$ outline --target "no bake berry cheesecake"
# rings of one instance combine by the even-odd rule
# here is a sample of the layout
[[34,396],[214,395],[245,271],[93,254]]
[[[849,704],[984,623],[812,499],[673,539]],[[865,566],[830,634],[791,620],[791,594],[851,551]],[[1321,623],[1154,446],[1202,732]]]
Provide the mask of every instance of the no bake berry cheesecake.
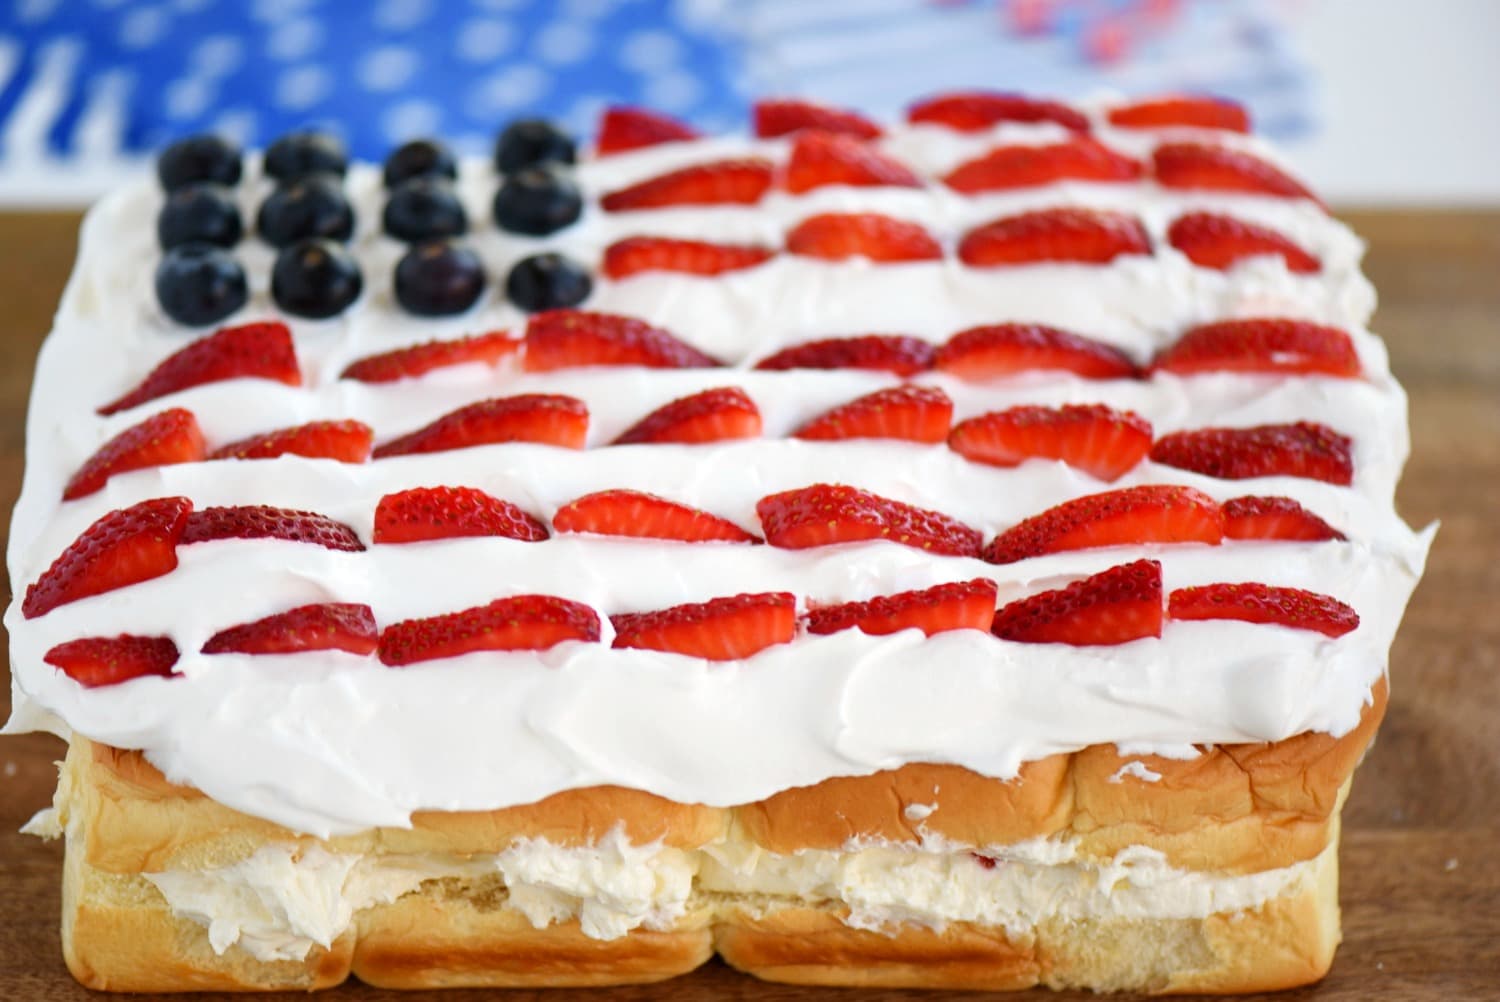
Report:
[[610,109],[587,149],[544,121],[513,123],[488,161],[460,159],[434,140],[403,145],[383,165],[351,163],[331,136],[299,132],[252,156],[205,136],[166,149],[156,173],[98,203],[85,221],[78,263],[37,366],[25,480],[10,539],[13,732],[49,728],[70,741],[54,806],[32,829],[65,836],[63,949],[78,980],[105,989],[321,988],[353,976],[388,987],[605,984],[670,978],[718,955],[760,978],[820,984],[1247,991],[1320,978],[1338,942],[1337,817],[1352,774],[1386,707],[1388,649],[1430,543],[1396,516],[1392,494],[1407,452],[1406,401],[1375,335],[1360,242],[1254,137],[1236,105],[1194,98],[1075,105],[986,92],[923,100],[897,125],[801,101],[762,101],[749,134],[712,138],[642,109]]

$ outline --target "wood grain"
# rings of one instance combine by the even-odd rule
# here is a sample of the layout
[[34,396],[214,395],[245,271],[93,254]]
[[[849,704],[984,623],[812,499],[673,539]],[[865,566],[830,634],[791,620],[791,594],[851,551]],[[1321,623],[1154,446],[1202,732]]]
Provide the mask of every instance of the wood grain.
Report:
[[[1375,328],[1388,340],[1394,369],[1410,391],[1414,450],[1398,499],[1403,515],[1414,525],[1443,520],[1426,578],[1414,598],[1393,652],[1393,699],[1378,741],[1359,773],[1346,812],[1343,870],[1344,943],[1330,976],[1318,986],[1274,998],[1350,1002],[1357,1000],[1500,999],[1500,613],[1500,516],[1500,213],[1353,214],[1349,220],[1372,243],[1367,267],[1383,298]],[[60,847],[14,833],[49,797],[62,744],[43,735],[0,739],[0,998],[54,1002],[92,998],[72,981],[62,964],[58,937]],[[0,215],[0,243],[6,250],[0,285],[6,328],[0,338],[0,510],[8,511],[18,493],[22,470],[24,413],[35,354],[72,262],[76,215]],[[590,991],[589,1002],[708,998],[802,1002],[830,993],[755,982],[716,963],[687,978],[660,986]],[[395,998],[461,1000],[481,992],[393,994],[352,983],[324,997],[333,1002]],[[934,993],[838,992],[851,1002],[935,998]],[[1005,997],[1063,1002],[1097,998],[1039,992]],[[562,1002],[571,992],[515,992],[507,997]]]

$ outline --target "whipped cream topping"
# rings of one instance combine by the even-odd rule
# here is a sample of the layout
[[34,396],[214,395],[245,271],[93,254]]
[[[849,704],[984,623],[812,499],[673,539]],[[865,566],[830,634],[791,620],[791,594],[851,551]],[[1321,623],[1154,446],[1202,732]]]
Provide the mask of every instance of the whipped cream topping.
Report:
[[[609,242],[637,234],[776,243],[794,222],[822,211],[881,211],[923,223],[949,247],[970,226],[1028,208],[1075,204],[1127,209],[1142,217],[1159,250],[1099,267],[1062,264],[975,270],[953,259],[886,266],[780,256],[755,269],[712,278],[651,274],[598,282],[585,308],[639,315],[730,364],[717,370],[580,369],[540,375],[470,364],[379,387],[337,380],[349,360],[421,341],[525,324],[497,287],[461,318],[415,319],[395,306],[388,277],[403,246],[377,233],[382,195],[377,167],[355,164],[346,184],[359,216],[352,248],[365,269],[366,294],[339,318],[317,322],[281,316],[265,290],[272,252],[251,237],[236,249],[252,281],[251,303],[227,323],[279,317],[293,330],[305,386],[241,380],[193,389],[106,419],[94,414],[192,336],[159,313],[151,287],[158,192],[148,178],[103,200],[85,222],[78,264],[40,359],[27,430],[28,466],[6,557],[18,597],[80,532],[108,511],[151,497],[184,494],[197,505],[262,504],[308,509],[348,522],[368,543],[373,510],[382,494],[421,485],[473,485],[545,517],[587,491],[626,487],[661,494],[758,529],[756,499],[818,481],[842,482],[955,516],[991,535],[1065,499],[1133,483],[1186,483],[1221,499],[1254,493],[1290,495],[1346,533],[1348,542],[1130,547],[1056,554],[1001,567],[876,542],[808,550],[560,536],[544,543],[472,538],[340,553],[279,541],[222,541],[183,548],[173,574],[23,619],[15,602],[8,612],[16,708],[8,730],[49,728],[143,751],[166,774],[238,809],[317,835],[405,823],[414,809],[493,809],[600,782],[642,789],[685,802],[740,804],[794,786],[921,761],[950,762],[1003,778],[1033,758],[1111,741],[1130,753],[1193,756],[1195,744],[1280,739],[1305,730],[1347,733],[1367,700],[1431,541],[1395,516],[1391,498],[1408,450],[1405,398],[1368,323],[1375,296],[1359,270],[1362,243],[1311,201],[1165,190],[1153,184],[1061,184],[968,198],[946,190],[822,188],[797,197],[774,192],[758,207],[682,207],[609,215],[591,204],[578,224],[543,240],[502,233],[488,220],[493,171],[468,161],[459,178],[477,249],[495,276],[539,248],[558,249],[594,266]],[[805,443],[780,437],[820,411],[896,381],[873,372],[749,372],[755,360],[807,338],[875,332],[907,333],[939,342],[969,325],[1018,320],[1058,324],[1118,346],[1142,362],[1193,322],[1247,315],[1286,315],[1349,329],[1365,373],[1355,380],[1222,374],[1097,382],[1049,372],[978,385],[924,373],[954,398],[958,419],[1020,403],[1101,402],[1138,411],[1161,432],[1314,419],[1352,436],[1356,477],[1350,488],[1285,477],[1225,482],[1145,462],[1112,486],[1053,462],[996,470],[941,448],[894,442]],[[1361,613],[1361,628],[1335,641],[1310,632],[1230,622],[1169,623],[1162,638],[1105,648],[1010,644],[981,633],[808,636],[731,664],[608,646],[572,643],[541,653],[480,653],[396,670],[340,652],[258,657],[197,654],[213,632],[314,601],[365,602],[382,625],[536,591],[584,601],[605,616],[749,591],[790,590],[807,602],[845,601],[982,576],[998,581],[1001,604],[1145,554],[1163,561],[1165,587],[1256,580],[1333,594]],[[59,506],[63,483],[106,440],[160,408],[191,408],[211,445],[316,419],[359,418],[384,442],[473,400],[528,392],[573,393],[591,408],[588,452],[517,443],[351,465],[287,456],[271,461],[185,464],[115,476],[100,493]],[[764,413],[766,438],[713,446],[601,446],[667,400],[717,385],[741,385]],[[1220,210],[1279,230],[1320,257],[1321,274],[1291,275],[1278,258],[1254,258],[1225,273],[1195,267],[1163,240],[1171,218],[1190,209]],[[41,660],[57,642],[120,633],[171,635],[181,652],[180,675],[88,691]],[[579,165],[578,180],[590,197],[689,162],[754,152],[783,160],[787,143],[734,137],[658,147]],[[881,143],[931,176],[998,143],[1057,141],[1056,127],[1007,125],[977,136],[897,126]],[[1100,128],[1103,142],[1144,154],[1152,136]],[[240,192],[249,219],[266,186],[253,165]],[[1256,140],[1214,136],[1216,140],[1266,153]]]

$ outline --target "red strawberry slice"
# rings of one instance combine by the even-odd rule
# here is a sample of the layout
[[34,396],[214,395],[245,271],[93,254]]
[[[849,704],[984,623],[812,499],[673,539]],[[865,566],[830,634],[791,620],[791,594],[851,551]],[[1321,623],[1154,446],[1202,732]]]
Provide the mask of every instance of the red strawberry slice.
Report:
[[361,551],[365,548],[354,531],[347,525],[317,513],[259,505],[207,507],[189,514],[180,542],[184,545],[221,540],[250,539],[279,539],[292,542],[312,544],[339,551]]
[[1076,646],[1114,645],[1161,635],[1163,616],[1163,596],[1160,563],[1154,560],[1142,560],[1119,565],[1056,590],[1046,591],[1009,604],[995,614],[991,632],[1002,639],[1025,643],[1064,643]]
[[1307,198],[1322,205],[1321,201],[1300,182],[1264,160],[1249,153],[1220,146],[1195,143],[1169,143],[1158,147],[1153,156],[1155,174],[1160,185],[1177,189],[1246,192],[1292,198]]
[[1143,165],[1134,158],[1110,149],[1090,138],[1080,138],[1067,142],[1044,145],[1015,145],[996,148],[976,159],[963,163],[944,178],[944,183],[954,190],[967,194],[1044,185],[1066,180],[1102,182],[1126,182],[1138,179],[1144,171]]
[[980,131],[1004,122],[1038,123],[1051,122],[1075,131],[1089,131],[1089,122],[1081,112],[1062,103],[1011,94],[983,92],[956,92],[927,99],[911,107],[908,112],[908,122],[937,124],[959,131]]
[[684,205],[749,205],[758,203],[769,189],[774,178],[771,162],[759,158],[718,161],[691,166],[660,175],[605,195],[600,200],[601,207],[608,212],[634,211]]
[[1092,264],[1105,264],[1122,255],[1148,255],[1152,252],[1149,238],[1142,224],[1134,216],[1114,211],[1077,208],[1057,208],[1029,212],[992,221],[969,232],[959,243],[959,257],[967,264],[978,267],[1010,266],[1052,261]]
[[374,518],[374,542],[378,544],[396,544],[459,537],[498,536],[536,543],[549,538],[548,530],[542,522],[517,506],[471,487],[431,487],[412,489],[383,496],[377,506]]
[[1343,330],[1302,320],[1275,318],[1250,318],[1204,324],[1189,330],[1173,345],[1163,350],[1153,362],[1152,368],[1184,375],[1213,371],[1313,374],[1354,378],[1360,375],[1360,364],[1351,337]]
[[1012,467],[1032,458],[1058,460],[1103,481],[1114,481],[1140,463],[1150,451],[1153,433],[1150,423],[1133,412],[1116,410],[1104,405],[1067,405],[1060,407],[1020,406],[971,418],[954,427],[948,439],[950,448],[971,460],[1000,467]]
[[695,139],[701,135],[697,130],[671,117],[643,109],[625,106],[610,106],[603,114],[595,148],[596,154],[602,156],[666,143]]
[[557,532],[578,532],[614,536],[677,540],[693,542],[718,541],[760,543],[760,539],[728,520],[686,505],[643,492],[628,490],[610,490],[586,495],[561,506],[552,520]]
[[789,346],[760,361],[754,368],[762,370],[821,369],[854,369],[890,372],[898,376],[907,377],[932,368],[936,350],[929,342],[911,336],[895,335],[864,335],[851,337],[822,339]]
[[718,661],[726,661],[747,658],[768,647],[789,642],[794,638],[796,627],[795,597],[788,593],[738,594],[699,604],[686,604],[652,612],[616,614],[610,618],[616,634],[612,647],[658,650]]
[[704,241],[660,237],[640,236],[625,239],[610,245],[604,252],[602,270],[608,277],[617,280],[643,272],[662,271],[710,276],[753,267],[771,258],[775,253],[768,248],[749,245],[722,244]]
[[370,383],[384,383],[419,377],[436,369],[471,363],[494,365],[520,348],[522,342],[505,331],[496,331],[452,340],[432,341],[359,359],[346,367],[340,378]]
[[77,499],[97,492],[115,475],[134,470],[203,460],[205,453],[204,440],[193,412],[179,408],[174,408],[154,415],[122,432],[107,442],[78,470],[65,487],[63,501]]
[[1223,536],[1223,517],[1219,505],[1210,496],[1189,487],[1166,485],[1148,485],[1114,490],[1072,499],[1021,522],[997,536],[984,550],[983,559],[996,564],[1010,563],[1051,553],[1121,545],[1197,542],[1218,545]]
[[1008,323],[973,328],[956,334],[936,352],[935,367],[966,380],[985,380],[1033,370],[1058,370],[1071,372],[1088,379],[1134,378],[1138,373],[1135,364],[1119,349],[1070,332],[1036,324]]
[[837,440],[863,438],[896,439],[935,444],[946,440],[952,422],[953,402],[940,388],[907,385],[877,391],[834,408],[804,424],[793,433],[793,437],[811,440]]
[[193,342],[164,360],[131,392],[98,410],[99,414],[107,416],[157,398],[203,384],[239,378],[253,378],[280,382],[290,386],[301,386],[301,376],[289,329],[280,322],[265,322],[224,329]]
[[783,187],[796,195],[826,185],[922,187],[922,181],[906,166],[853,136],[804,130],[795,138],[783,179]]
[[656,368],[698,368],[719,366],[718,361],[684,343],[668,332],[631,317],[567,309],[559,309],[534,314],[529,320],[525,340],[525,367],[527,371],[540,372],[570,367],[604,365],[642,366]]
[[383,629],[378,646],[380,661],[389,666],[400,666],[481,651],[545,650],[565,641],[597,642],[601,635],[598,615],[587,605],[553,596],[519,595],[450,614],[396,623]]
[[787,250],[793,254],[832,260],[840,260],[860,256],[879,262],[896,262],[941,259],[942,247],[921,225],[874,213],[838,214],[813,215],[800,223],[786,236]]
[[846,542],[883,540],[938,554],[970,557],[978,555],[982,539],[980,532],[944,514],[900,502],[846,485],[817,484],[768,496],[756,503],[768,543],[777,547],[800,549]]
[[810,611],[806,619],[808,633],[828,634],[856,627],[866,634],[885,635],[912,628],[919,629],[929,636],[942,632],[960,629],[988,630],[994,617],[997,591],[995,583],[987,578],[940,585],[931,588],[878,597],[871,600],[817,608]]
[[308,458],[324,458],[346,463],[364,463],[370,458],[374,431],[362,422],[352,420],[316,422],[257,435],[230,444],[212,452],[210,459],[238,459],[245,460],[268,459],[286,455],[295,455]]
[[1267,425],[1245,428],[1213,428],[1173,433],[1160,438],[1151,449],[1150,458],[1155,462],[1221,479],[1235,480],[1271,476],[1289,476],[1313,479],[1346,486],[1353,482],[1352,442],[1349,438],[1319,423],[1299,422],[1294,424]]
[[1310,541],[1344,540],[1347,536],[1291,498],[1276,496],[1245,496],[1225,501],[1222,506],[1225,520],[1224,538],[1237,539]]
[[1249,115],[1242,105],[1229,100],[1205,96],[1171,95],[1159,98],[1144,100],[1116,107],[1108,112],[1108,121],[1115,127],[1131,129],[1192,128],[1213,129],[1245,133],[1251,132]]
[[61,669],[71,678],[90,688],[116,684],[145,676],[170,676],[180,654],[171,638],[121,635],[114,637],[98,637],[84,638],[54,646],[44,656],[44,661]]
[[1360,618],[1352,607],[1330,596],[1295,588],[1271,586],[1259,583],[1225,583],[1179,589],[1171,593],[1168,605],[1168,617],[1177,620],[1237,620],[1260,624],[1272,624],[1317,632],[1332,638],[1343,636],[1359,626]]
[[1198,266],[1219,270],[1227,270],[1243,259],[1268,255],[1281,256],[1288,270],[1294,273],[1309,274],[1321,271],[1321,262],[1314,256],[1274,230],[1224,215],[1200,212],[1182,215],[1172,223],[1168,231],[1168,241]]
[[762,430],[761,415],[753,401],[738,387],[725,387],[706,390],[673,401],[648,414],[616,439],[614,444],[699,444],[728,440],[760,437]]
[[881,128],[869,119],[853,111],[796,99],[772,99],[756,102],[753,111],[754,133],[761,138],[774,138],[806,129],[852,136],[864,140],[878,138],[882,133]]
[[176,547],[184,535],[192,508],[191,500],[179,496],[148,500],[104,515],[81,534],[27,590],[21,609],[26,619],[40,617],[58,606],[167,574],[177,567]]
[[487,445],[514,442],[539,443],[574,449],[583,449],[590,415],[583,402],[568,395],[525,394],[511,397],[483,400],[452,412],[419,429],[376,448],[373,454],[375,459],[414,454],[438,452]]
[[218,632],[202,648],[202,654],[242,653],[256,655],[297,653],[307,651],[340,650],[359,655],[369,655],[377,649],[378,632],[371,608],[362,604],[329,603],[307,605]]

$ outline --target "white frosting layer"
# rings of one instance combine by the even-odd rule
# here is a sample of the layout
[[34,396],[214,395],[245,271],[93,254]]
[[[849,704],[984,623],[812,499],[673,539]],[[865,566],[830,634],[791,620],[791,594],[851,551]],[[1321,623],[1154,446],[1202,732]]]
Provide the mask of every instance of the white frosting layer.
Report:
[[[1229,483],[1145,462],[1116,484],[1188,483],[1222,499],[1249,493],[1291,495],[1349,535],[1348,543],[1141,547],[1060,554],[1000,567],[878,543],[805,550],[566,537],[535,545],[502,539],[457,540],[339,553],[277,541],[228,541],[186,547],[173,574],[24,620],[15,602],[7,613],[17,701],[9,730],[66,726],[111,745],[141,748],[163,772],[231,806],[317,835],[406,822],[413,809],[491,809],[594,783],[616,783],[688,802],[739,804],[797,785],[919,761],[953,762],[1002,778],[1028,759],[1108,741],[1130,751],[1192,756],[1194,743],[1276,740],[1310,729],[1341,735],[1355,725],[1423,564],[1431,533],[1413,534],[1394,513],[1391,497],[1407,452],[1405,398],[1368,323],[1374,294],[1359,271],[1360,241],[1311,202],[1167,191],[1152,185],[1058,185],[969,199],[943,190],[821,188],[800,198],[773,193],[762,206],[604,214],[592,205],[578,224],[544,241],[506,235],[489,222],[490,170],[466,162],[460,186],[476,226],[471,240],[495,274],[544,245],[594,264],[612,240],[648,232],[775,243],[795,220],[828,209],[881,210],[923,222],[949,246],[966,228],[1001,214],[1060,203],[1135,210],[1158,240],[1179,211],[1211,207],[1280,229],[1324,260],[1321,275],[1291,275],[1277,258],[1254,259],[1226,273],[1196,268],[1171,248],[1108,265],[970,269],[953,260],[890,266],[786,258],[722,278],[649,275],[598,283],[586,307],[641,316],[737,366],[726,371],[575,370],[543,375],[465,365],[413,382],[372,386],[336,380],[349,360],[414,342],[524,323],[494,289],[465,317],[417,321],[392,305],[388,275],[401,246],[379,234],[379,171],[356,164],[347,182],[360,219],[354,247],[366,270],[366,295],[339,319],[291,322],[306,386],[244,380],[197,388],[108,419],[93,414],[186,340],[158,311],[151,288],[158,193],[147,179],[100,202],[85,223],[79,261],[40,360],[27,431],[28,464],[7,558],[18,596],[85,527],[108,511],[149,497],[183,494],[199,505],[259,503],[309,509],[346,521],[366,539],[381,495],[415,485],[473,485],[546,516],[585,492],[625,486],[666,495],[756,528],[755,500],[777,490],[836,480],[953,515],[991,535],[1062,500],[1106,487],[1053,462],[1002,470],[972,464],[943,448],[889,442],[809,443],[779,438],[812,414],[894,381],[866,372],[746,372],[754,360],[809,337],[882,331],[942,340],[965,326],[1015,319],[1054,323],[1111,342],[1143,361],[1194,321],[1275,313],[1332,322],[1350,329],[1366,375],[1358,380],[1220,375],[1095,383],[1047,373],[980,386],[927,374],[953,396],[959,418],[1020,403],[1103,402],[1141,412],[1158,430],[1319,420],[1353,436],[1356,477],[1350,488],[1283,477]],[[1166,587],[1248,579],[1327,592],[1356,607],[1363,625],[1343,638],[1244,623],[1171,623],[1162,638],[1105,649],[1010,644],[981,633],[810,636],[729,665],[607,645],[566,644],[540,655],[485,653],[393,671],[341,652],[260,658],[195,653],[215,631],[313,601],[367,602],[380,624],[467,608],[506,595],[541,591],[587,602],[604,616],[748,591],[789,590],[815,602],[850,600],[978,576],[995,578],[1002,603],[1145,554],[1162,560]],[[385,441],[472,400],[532,391],[574,393],[590,405],[594,448],[667,399],[726,383],[743,386],[763,410],[767,438],[712,447],[634,446],[571,451],[516,443],[351,466],[299,458],[181,465],[118,476],[96,495],[58,506],[65,479],[108,438],[167,405],[193,409],[211,444],[320,418],[360,418]],[[183,653],[179,676],[87,691],[41,660],[51,646],[81,635],[169,634]],[[755,150],[782,158],[786,144],[730,139],[661,147],[580,166],[581,184],[594,195],[683,163]],[[884,143],[923,171],[941,171],[997,141],[1051,141],[1057,129],[1007,125],[977,138],[928,128],[897,129]],[[265,291],[271,252],[251,238],[238,249],[254,288],[251,304],[229,322],[279,316]],[[1104,141],[1143,151],[1142,135],[1103,131]],[[250,219],[265,183],[252,177],[241,190]]]

